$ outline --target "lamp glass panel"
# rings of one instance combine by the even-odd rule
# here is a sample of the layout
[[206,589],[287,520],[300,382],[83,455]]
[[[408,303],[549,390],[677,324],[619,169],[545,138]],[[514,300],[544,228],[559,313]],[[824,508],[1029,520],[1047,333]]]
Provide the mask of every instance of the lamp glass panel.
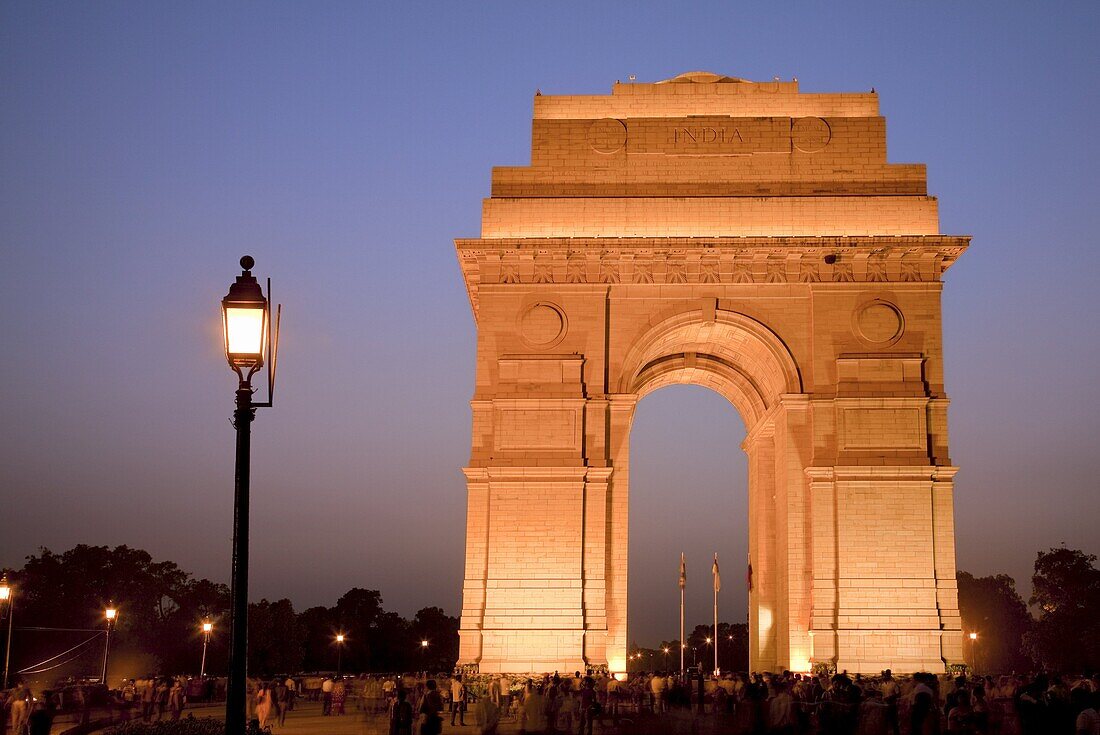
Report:
[[258,355],[262,354],[264,338],[264,308],[250,308],[226,307],[226,329],[227,347],[229,355]]

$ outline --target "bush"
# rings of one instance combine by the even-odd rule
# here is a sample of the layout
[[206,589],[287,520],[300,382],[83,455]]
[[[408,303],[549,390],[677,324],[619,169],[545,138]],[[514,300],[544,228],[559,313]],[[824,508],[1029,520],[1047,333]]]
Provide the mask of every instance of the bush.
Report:
[[[195,718],[192,714],[178,721],[162,721],[151,723],[146,723],[139,721],[132,721],[107,729],[104,735],[224,735],[225,724],[223,720],[209,717]],[[247,731],[244,735],[270,735],[270,728],[260,729],[254,721],[249,724]]]

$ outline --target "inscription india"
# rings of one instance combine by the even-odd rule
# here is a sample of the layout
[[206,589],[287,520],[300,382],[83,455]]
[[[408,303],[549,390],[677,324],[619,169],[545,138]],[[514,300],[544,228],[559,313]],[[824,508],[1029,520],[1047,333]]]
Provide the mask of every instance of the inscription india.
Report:
[[728,140],[744,144],[744,139],[737,128],[692,127],[673,127],[672,132],[672,141],[675,145],[691,143],[724,143]]
[[662,153],[668,155],[744,155],[756,153],[777,153],[790,152],[792,147],[792,123],[790,117],[732,119],[728,117],[705,117],[701,118],[683,118],[670,125],[668,120],[627,120],[627,143],[628,153]]

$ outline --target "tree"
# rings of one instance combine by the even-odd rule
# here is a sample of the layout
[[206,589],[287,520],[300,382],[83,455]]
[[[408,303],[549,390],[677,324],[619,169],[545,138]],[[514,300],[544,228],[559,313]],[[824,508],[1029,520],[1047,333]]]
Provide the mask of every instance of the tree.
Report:
[[458,632],[459,622],[457,618],[447,615],[440,607],[426,607],[417,612],[410,626],[410,632],[414,642],[427,640],[429,644],[425,652],[424,667],[429,671],[452,670],[458,658],[459,640]]
[[268,676],[298,672],[301,668],[303,657],[304,631],[290,601],[286,598],[272,603],[265,599],[249,605],[248,656],[248,667],[250,675]]
[[[197,630],[203,615],[217,616],[225,612],[229,589],[208,580],[195,580],[171,561],[155,561],[148,552],[123,545],[112,548],[80,544],[59,555],[44,547],[35,555],[27,556],[23,569],[7,571],[20,594],[17,616],[41,628],[102,629],[104,607],[113,600],[120,612],[112,641],[112,675],[139,676],[152,673],[175,673],[197,670]],[[88,634],[42,631],[17,637],[13,646],[13,668],[42,660],[86,639]],[[98,675],[98,657],[86,654],[51,675]],[[213,645],[208,668],[216,671],[219,645]]]
[[970,664],[983,671],[1003,672],[1028,670],[1033,667],[1033,662],[1023,650],[1023,639],[1035,623],[1016,589],[1014,579],[1004,574],[977,578],[963,570],[957,573],[960,612],[964,634],[975,632],[979,637],[972,642],[967,636],[964,641]]
[[1100,586],[1100,571],[1096,567],[1097,556],[1063,546],[1038,553],[1032,578],[1033,590],[1030,603],[1038,607],[1040,616],[1031,634],[1025,638],[1026,647],[1034,658],[1047,668],[1065,671],[1080,671],[1100,666]]

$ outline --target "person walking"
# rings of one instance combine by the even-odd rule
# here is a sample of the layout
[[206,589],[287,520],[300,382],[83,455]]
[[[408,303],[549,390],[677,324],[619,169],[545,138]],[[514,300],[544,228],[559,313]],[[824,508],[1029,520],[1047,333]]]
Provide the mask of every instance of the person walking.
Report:
[[177,678],[174,680],[169,692],[168,704],[172,720],[179,720],[184,708],[184,689],[181,680]]
[[476,701],[473,714],[475,724],[477,728],[478,735],[496,735],[501,711],[498,703],[488,696],[483,696]]
[[256,715],[261,730],[266,727],[271,718],[272,710],[272,691],[271,686],[266,682],[262,682],[257,696]]
[[420,735],[439,735],[442,731],[442,699],[434,680],[430,679],[425,684],[426,692],[421,703],[419,711],[424,717],[421,727]]
[[521,704],[522,714],[522,720],[521,731],[529,735],[543,733],[547,727],[547,719],[546,714],[547,700],[543,693],[543,685],[534,683]]
[[168,704],[170,689],[171,688],[167,679],[163,679],[157,684],[155,694],[156,698],[157,720],[159,722],[165,719],[168,709]]
[[580,691],[577,696],[579,714],[578,735],[592,735],[594,722],[602,713],[602,708],[598,700],[594,680],[590,677],[585,677],[582,682]]
[[141,692],[142,720],[147,723],[151,721],[155,706],[156,684],[154,680],[144,680]]
[[322,705],[322,716],[328,716],[331,714],[334,684],[331,678],[325,677],[321,685]]
[[287,690],[286,705],[287,703],[287,711],[293,710],[296,697],[298,690],[298,684],[293,678],[287,677],[284,683]]
[[[28,735],[50,735],[56,711],[53,692],[47,690],[43,693],[42,700],[34,710],[29,713],[27,720],[27,729]],[[13,733],[13,735],[19,735],[19,733]]]
[[391,709],[390,714],[389,735],[412,735],[414,715],[413,707],[407,700],[407,692],[403,689],[397,691],[396,698]]
[[338,678],[333,684],[330,714],[341,716],[345,714],[345,705],[348,694],[349,684],[342,678]]
[[9,721],[13,735],[21,735],[27,727],[29,722],[31,693],[26,687],[20,684],[15,687],[12,691],[9,712]]
[[285,682],[280,680],[275,680],[273,687],[275,715],[280,726],[285,723],[287,712],[290,706],[290,691]]
[[466,687],[461,675],[456,675],[451,682],[451,727],[455,726],[456,717],[458,718],[460,726],[465,726],[464,718],[466,707]]

